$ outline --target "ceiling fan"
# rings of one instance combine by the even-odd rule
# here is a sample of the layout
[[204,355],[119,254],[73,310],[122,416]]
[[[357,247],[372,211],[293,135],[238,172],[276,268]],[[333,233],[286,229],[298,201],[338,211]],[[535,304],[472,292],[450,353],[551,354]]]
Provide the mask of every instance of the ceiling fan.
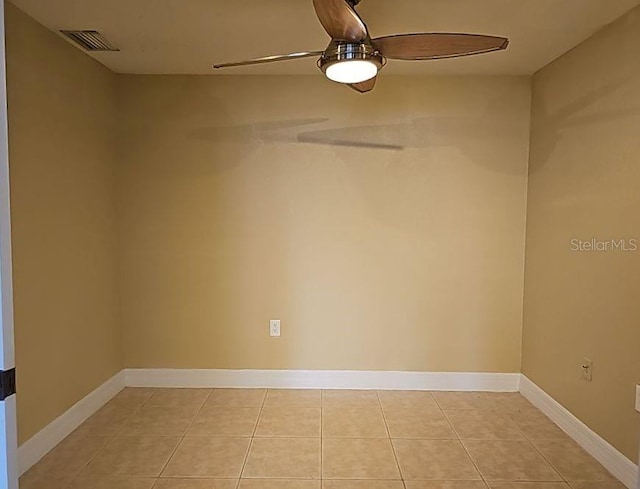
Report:
[[325,51],[313,51],[263,57],[245,61],[212,65],[215,69],[266,63],[318,56],[318,66],[330,80],[348,85],[362,94],[374,89],[378,72],[385,66],[387,59],[410,60],[429,60],[473,55],[506,49],[509,42],[506,38],[486,35],[453,33],[426,33],[404,34],[375,38],[371,38],[365,24],[356,12],[354,7],[362,0],[312,0],[315,10],[321,24],[332,39]]

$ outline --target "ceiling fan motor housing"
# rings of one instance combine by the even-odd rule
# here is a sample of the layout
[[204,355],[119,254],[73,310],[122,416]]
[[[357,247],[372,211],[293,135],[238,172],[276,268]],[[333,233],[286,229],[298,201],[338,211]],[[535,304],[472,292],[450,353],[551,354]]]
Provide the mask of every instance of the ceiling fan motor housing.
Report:
[[325,73],[330,66],[340,62],[358,60],[373,62],[379,70],[386,64],[386,59],[374,48],[370,44],[364,43],[350,43],[333,41],[318,61],[319,68]]

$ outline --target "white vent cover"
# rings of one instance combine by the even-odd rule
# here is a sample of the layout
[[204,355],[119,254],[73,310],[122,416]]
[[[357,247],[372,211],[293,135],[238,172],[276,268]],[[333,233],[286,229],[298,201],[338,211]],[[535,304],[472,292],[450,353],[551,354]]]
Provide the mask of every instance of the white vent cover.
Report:
[[60,32],[75,43],[87,51],[118,51],[120,50],[104,38],[98,31],[92,30],[61,30]]

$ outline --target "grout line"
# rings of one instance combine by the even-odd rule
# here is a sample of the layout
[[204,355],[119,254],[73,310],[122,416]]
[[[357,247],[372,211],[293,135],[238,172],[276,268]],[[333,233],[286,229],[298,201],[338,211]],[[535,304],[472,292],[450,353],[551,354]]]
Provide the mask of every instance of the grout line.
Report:
[[325,407],[325,393],[326,389],[320,389],[321,399],[320,405],[321,411],[321,423],[320,440],[321,446],[320,451],[321,449],[320,455],[321,459],[320,470],[320,489],[323,489],[324,476],[323,471],[323,466],[324,462],[323,457],[324,442],[323,423]]
[[565,478],[551,461],[543,454],[541,450],[539,450],[533,442],[525,434],[525,439],[530,445],[542,458],[552,469],[561,479],[565,483],[569,484],[569,480]]
[[[335,389],[321,389],[321,415],[322,419],[321,424],[321,470],[320,479],[321,489],[323,489],[323,484],[324,480],[332,480],[330,479],[325,479],[323,476],[323,470],[324,460],[322,454],[324,447],[324,434],[322,431],[323,425],[324,411],[330,406],[326,406],[325,395],[327,391],[335,391]],[[361,409],[361,408],[349,405],[341,406],[338,403],[338,407],[333,406],[333,409],[340,411],[340,410],[351,409]],[[351,438],[346,438],[326,436],[327,439],[337,439],[342,440],[349,439]],[[348,391],[355,390],[359,391],[359,389],[346,389],[345,392]]]
[[[185,438],[187,433],[194,423],[200,414],[214,390],[215,389],[210,389],[209,393],[191,421],[188,425],[183,434],[178,442],[160,471],[157,479],[159,480],[160,477],[183,442]],[[157,480],[154,484],[154,487],[157,483]]]
[[528,436],[526,434],[520,427],[518,423],[512,418],[509,412],[505,411],[501,413],[504,414],[510,422],[523,437],[524,440],[530,441]]
[[[564,482],[570,485],[568,479],[565,478],[555,466],[536,446],[533,442],[534,440],[528,436],[513,417],[511,412],[505,412],[506,415],[511,422],[515,425],[517,430],[524,436],[524,438],[543,459],[556,473],[562,480]],[[555,426],[558,426],[540,410],[535,406],[532,405],[533,408],[547,420]]]
[[442,412],[447,422],[455,435],[458,442],[462,447],[464,451],[476,470],[485,486],[485,487],[489,487],[489,483],[485,478],[475,461],[464,444],[463,441],[448,416],[446,410],[443,409]]
[[236,485],[236,489],[239,487],[245,469],[254,441],[256,432],[261,418],[268,394],[271,389],[265,389],[265,391],[255,424],[252,433],[247,450],[243,462],[238,480]]
[[324,391],[320,389],[320,478],[319,476],[320,484],[320,489],[322,489],[324,477],[323,470],[323,453],[324,441],[323,426],[324,410],[323,405]]
[[404,488],[406,489],[406,483],[402,471],[400,467],[399,462],[392,439],[390,433],[386,417],[382,403],[380,399],[379,391],[376,389],[376,396],[382,415],[389,442],[390,443],[396,464],[397,469]]
[[426,391],[429,395],[430,398],[433,402],[435,406],[438,410],[442,411],[442,408],[438,402],[433,392],[434,391]]
[[[112,435],[84,435],[87,437],[97,437],[108,438],[108,441],[87,461],[69,481],[66,485],[63,486],[63,489],[70,487],[71,485],[88,466],[94,461],[119,434],[122,430],[127,422],[143,407],[154,394],[157,391],[154,389],[153,393],[140,405],[135,408],[132,412],[123,422],[121,427]],[[98,411],[105,407],[119,395],[126,390],[126,387],[120,391],[102,407]],[[71,432],[65,439],[67,439],[75,433],[82,425]],[[59,443],[52,451],[61,444]],[[90,419],[88,418],[83,424]],[[92,415],[93,417],[97,412]]]
[[433,391],[430,391],[431,396],[433,399],[437,407],[442,411],[444,411],[444,409],[438,400],[436,396],[435,396]]
[[153,393],[141,404],[134,409],[134,411],[127,417],[118,430],[114,433],[113,438],[120,436],[126,425],[128,421],[132,418],[146,405],[156,392],[156,389],[154,389]]

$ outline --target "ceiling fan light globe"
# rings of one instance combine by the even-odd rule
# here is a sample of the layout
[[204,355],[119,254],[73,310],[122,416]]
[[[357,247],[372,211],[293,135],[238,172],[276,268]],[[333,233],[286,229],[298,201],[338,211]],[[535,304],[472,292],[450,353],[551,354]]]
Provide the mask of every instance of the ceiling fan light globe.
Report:
[[376,63],[366,60],[346,60],[336,62],[326,67],[325,75],[332,81],[345,84],[351,84],[360,83],[371,79],[377,76],[379,67]]

